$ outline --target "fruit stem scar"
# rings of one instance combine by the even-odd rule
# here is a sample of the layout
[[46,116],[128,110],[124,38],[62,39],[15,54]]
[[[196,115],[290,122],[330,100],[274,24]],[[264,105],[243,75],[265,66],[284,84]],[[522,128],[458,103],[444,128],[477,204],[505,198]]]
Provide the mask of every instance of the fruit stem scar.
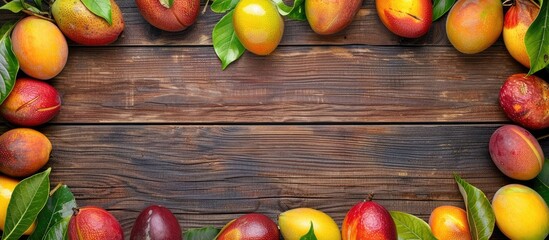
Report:
[[392,8],[389,8],[389,10],[393,11],[398,13],[405,14],[413,18],[418,21],[419,21],[423,20],[419,17],[413,14],[406,12],[405,12],[401,10],[396,10]]
[[23,104],[17,108],[15,112],[17,112],[28,106],[37,100],[38,100],[39,96],[37,96],[35,97],[29,101]]
[[39,108],[37,111],[39,112],[52,110],[57,108],[60,107],[61,104],[57,104],[57,105],[50,107],[43,108]]

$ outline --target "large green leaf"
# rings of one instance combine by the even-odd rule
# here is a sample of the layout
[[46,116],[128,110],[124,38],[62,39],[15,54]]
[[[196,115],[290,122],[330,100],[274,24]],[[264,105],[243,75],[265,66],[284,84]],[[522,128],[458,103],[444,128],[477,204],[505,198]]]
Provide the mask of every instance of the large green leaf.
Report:
[[102,18],[110,24],[108,25],[112,25],[112,17],[111,2],[108,0],[81,0],[82,2],[86,7],[86,8],[96,15]]
[[282,16],[286,16],[291,19],[296,20],[303,21],[307,20],[306,18],[304,6],[305,0],[294,0],[294,4],[291,7],[285,4],[283,0],[272,0],[277,6],[279,12]]
[[533,74],[542,69],[546,67],[549,63],[549,6],[541,0],[541,7],[538,15],[534,21],[529,27],[525,37],[525,42],[527,50],[531,64],[530,70],[528,74]]
[[36,174],[21,181],[15,188],[13,192],[7,209],[7,213],[2,240],[15,240],[19,239],[35,220],[37,216],[47,202],[50,186],[49,175],[51,171],[51,168],[49,168],[43,172]]
[[452,7],[456,1],[457,0],[434,0],[433,7],[433,22],[437,20],[449,11]]
[[459,177],[457,174],[454,177],[457,184],[458,184],[459,190],[464,200],[466,208],[468,222],[473,240],[488,240],[493,232],[495,224],[495,216],[489,201],[483,192]]
[[184,233],[183,239],[188,240],[210,240],[215,239],[215,238],[220,231],[220,229],[213,227],[205,227],[203,228],[189,229],[186,231]]
[[1,10],[8,10],[14,13],[18,13],[24,9],[23,5],[22,0],[13,0],[1,6],[0,7]]
[[399,240],[415,240],[419,239],[424,240],[437,240],[432,233],[429,226],[426,222],[419,218],[410,214],[402,212],[396,211],[391,211],[390,213],[396,225]]
[[62,219],[51,227],[47,232],[43,239],[50,240],[67,240],[68,238],[67,232],[68,230],[68,225],[71,218],[70,216]]
[[37,218],[37,226],[35,230],[28,240],[43,240],[47,239],[46,235],[49,231],[54,225],[58,225],[57,227],[61,227],[63,226],[57,223],[71,217],[73,213],[73,209],[77,207],[75,199],[72,193],[69,188],[65,185],[63,185],[54,192],[52,196],[49,197],[46,205],[39,214]]
[[17,58],[13,52],[12,47],[10,36],[12,30],[16,22],[9,22],[0,27],[0,104],[5,100],[10,93],[14,86],[19,68],[19,64]]
[[317,238],[314,232],[314,226],[312,220],[310,224],[310,228],[309,230],[305,235],[300,238],[300,240],[317,240]]
[[529,185],[537,192],[541,195],[547,204],[549,205],[549,159],[545,159],[545,162],[543,166],[542,170],[538,175],[538,176],[531,181]]
[[212,33],[212,37],[214,49],[218,57],[222,63],[222,69],[224,69],[231,63],[237,60],[245,51],[244,47],[236,35],[233,25],[232,19],[234,10],[229,11],[215,26]]
[[224,13],[228,11],[233,9],[237,4],[240,0],[215,0],[211,5],[211,10],[216,13]]

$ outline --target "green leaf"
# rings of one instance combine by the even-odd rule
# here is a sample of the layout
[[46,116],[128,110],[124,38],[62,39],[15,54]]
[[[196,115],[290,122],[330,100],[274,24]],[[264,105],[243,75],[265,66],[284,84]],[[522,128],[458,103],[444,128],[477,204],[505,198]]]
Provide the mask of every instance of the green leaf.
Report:
[[309,231],[305,235],[300,238],[300,240],[317,240],[317,238],[314,232],[314,226],[312,220],[311,222]]
[[429,225],[423,220],[417,217],[407,213],[396,211],[391,211],[390,213],[396,225],[399,240],[410,240],[414,239],[429,240],[436,240],[430,229]]
[[34,2],[38,8],[39,9],[43,9],[42,4],[42,0],[34,0]]
[[483,192],[459,177],[458,175],[454,175],[455,180],[464,199],[467,215],[468,222],[473,240],[488,240],[493,232],[495,224],[495,216],[489,201]]
[[303,21],[307,20],[306,18],[304,5],[305,1],[306,0],[294,0],[294,3],[292,7],[286,5],[283,0],[272,0],[277,6],[279,12],[282,16],[286,16],[291,19],[296,20]]
[[68,228],[68,225],[71,218],[71,216],[62,219],[51,227],[47,232],[47,233],[43,238],[43,239],[50,240],[67,240],[68,238],[67,232]]
[[434,0],[433,7],[433,22],[437,20],[449,11],[452,7],[456,1],[457,0]]
[[108,0],[81,0],[82,2],[86,7],[86,8],[96,15],[102,18],[107,21],[111,26],[112,24],[112,17],[111,2]]
[[12,90],[14,86],[16,79],[17,73],[19,70],[19,64],[17,58],[13,52],[12,47],[10,36],[12,30],[15,25],[15,22],[9,22],[0,27],[0,104],[5,100]]
[[212,33],[212,37],[214,49],[218,57],[222,63],[222,69],[224,69],[231,63],[237,60],[245,51],[244,47],[236,35],[233,25],[232,18],[234,10],[229,11],[215,26]]
[[37,226],[35,230],[28,240],[42,240],[47,239],[45,235],[49,230],[51,228],[59,222],[71,217],[73,213],[73,209],[77,207],[75,199],[72,193],[69,188],[65,185],[63,185],[54,192],[52,196],[49,197],[46,205],[39,214],[37,218]]
[[531,67],[528,74],[533,74],[542,69],[546,67],[549,63],[549,6],[542,1],[540,10],[537,17],[528,29],[525,38],[525,42],[527,50],[528,55],[531,63]]
[[18,183],[13,192],[7,209],[7,213],[2,240],[18,240],[23,234],[32,224],[46,203],[48,198],[50,186],[49,175],[51,171],[51,168],[49,168],[43,172],[34,175],[25,179]]
[[213,227],[205,227],[203,228],[187,229],[189,230],[185,231],[184,234],[183,239],[188,240],[210,240],[215,239],[215,238],[220,231],[220,229]]
[[224,13],[228,11],[233,9],[237,4],[240,0],[215,0],[211,5],[211,10],[216,13]]
[[1,6],[0,9],[7,10],[8,10],[14,13],[18,13],[24,9],[23,4],[21,0],[13,0]]
[[169,9],[170,8],[173,6],[174,2],[174,0],[159,0],[160,4],[164,7]]
[[545,159],[545,162],[543,166],[542,170],[538,175],[538,176],[529,182],[529,184],[534,190],[540,194],[548,205],[549,205],[549,159]]

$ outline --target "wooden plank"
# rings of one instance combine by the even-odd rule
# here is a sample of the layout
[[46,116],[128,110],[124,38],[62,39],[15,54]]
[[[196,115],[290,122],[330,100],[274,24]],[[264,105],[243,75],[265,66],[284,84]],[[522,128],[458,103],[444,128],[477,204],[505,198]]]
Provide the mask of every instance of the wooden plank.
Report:
[[[289,20],[285,20],[285,32],[281,45],[340,45],[357,44],[380,45],[440,45],[449,46],[445,30],[445,18],[435,22],[429,33],[423,37],[415,39],[400,38],[388,31],[380,21],[376,11],[374,1],[365,1],[364,5],[348,28],[332,36],[319,36],[311,30],[307,22],[301,22]],[[148,24],[141,16],[133,0],[118,0],[126,25],[126,27],[120,39],[112,45],[173,45],[177,46],[202,45],[211,45],[211,33],[216,23],[224,15],[214,13],[208,8],[205,14],[199,16],[196,23],[185,31],[174,33],[162,31]],[[16,17],[4,10],[0,16],[0,22]],[[503,44],[500,40],[497,45]]]
[[510,74],[526,71],[523,67],[510,58],[502,46],[477,55],[463,55],[445,47],[334,46],[330,47],[281,47],[270,57],[262,57],[246,54],[236,63],[223,72],[213,51],[202,47],[190,48],[186,47],[72,48],[67,66],[58,77],[50,81],[63,95],[62,113],[53,121],[57,123],[101,123],[154,122],[158,123],[297,122],[496,122],[507,121],[497,102],[499,87]]
[[318,125],[242,126],[220,125],[215,126],[145,125],[60,126],[50,125],[41,129],[52,141],[54,148],[50,163],[53,183],[63,182],[71,187],[80,206],[97,205],[110,209],[122,223],[127,234],[139,210],[150,204],[162,204],[173,210],[184,228],[196,227],[208,225],[221,226],[233,218],[245,213],[254,212],[264,213],[275,219],[280,212],[297,207],[313,207],[328,212],[340,224],[345,214],[351,206],[371,193],[375,193],[375,199],[389,209],[404,211],[426,218],[436,206],[447,205],[463,206],[460,194],[453,180],[453,173],[458,174],[484,191],[490,200],[498,188],[509,182],[497,169],[489,158],[487,144],[490,136],[498,125],[414,125],[334,126]]

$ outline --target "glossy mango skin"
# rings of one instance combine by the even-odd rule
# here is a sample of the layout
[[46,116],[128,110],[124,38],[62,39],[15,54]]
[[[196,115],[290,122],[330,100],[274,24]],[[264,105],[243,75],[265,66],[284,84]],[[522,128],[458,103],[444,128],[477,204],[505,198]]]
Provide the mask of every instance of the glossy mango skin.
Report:
[[395,223],[390,214],[383,206],[373,201],[369,200],[354,205],[348,212],[345,217],[342,224],[342,240],[357,240],[361,239],[378,240],[398,240],[397,232]]
[[260,56],[268,55],[274,51],[280,42],[282,38],[284,30],[284,22],[273,2],[269,0],[242,0],[235,6],[233,17],[233,24],[236,35],[242,44],[248,51]]
[[431,0],[376,0],[376,10],[381,21],[390,31],[399,36],[409,38],[417,38],[423,36],[429,31],[432,21],[432,17],[433,13]]
[[466,54],[473,54],[481,52],[488,48],[498,39],[502,32],[503,26],[503,8],[501,0],[458,0],[448,13],[446,24],[446,31],[448,39],[457,50]]
[[350,25],[362,5],[363,0],[305,0],[305,13],[310,26],[316,34],[327,35],[334,34],[344,29],[349,25]]
[[428,222],[432,232],[435,237],[442,240],[448,239],[457,240],[471,240],[471,234],[467,218],[467,214],[465,210],[461,208],[453,206],[448,205],[444,205],[438,207],[433,210],[429,218]]
[[181,31],[192,25],[196,20],[199,14],[200,6],[200,0],[175,0],[171,8],[167,8],[162,5],[159,0],[135,0],[137,6],[144,19],[152,25],[162,30],[173,32]]
[[256,213],[251,213],[242,216],[227,223],[215,238],[217,240],[280,240],[280,234],[276,224],[270,218],[265,215]]
[[529,27],[538,15],[540,9],[539,6],[533,3],[529,0],[515,0],[515,4],[511,6],[505,15],[503,31],[503,37],[506,48],[513,58],[529,69],[530,67],[530,60],[526,49],[525,38],[526,33]]

